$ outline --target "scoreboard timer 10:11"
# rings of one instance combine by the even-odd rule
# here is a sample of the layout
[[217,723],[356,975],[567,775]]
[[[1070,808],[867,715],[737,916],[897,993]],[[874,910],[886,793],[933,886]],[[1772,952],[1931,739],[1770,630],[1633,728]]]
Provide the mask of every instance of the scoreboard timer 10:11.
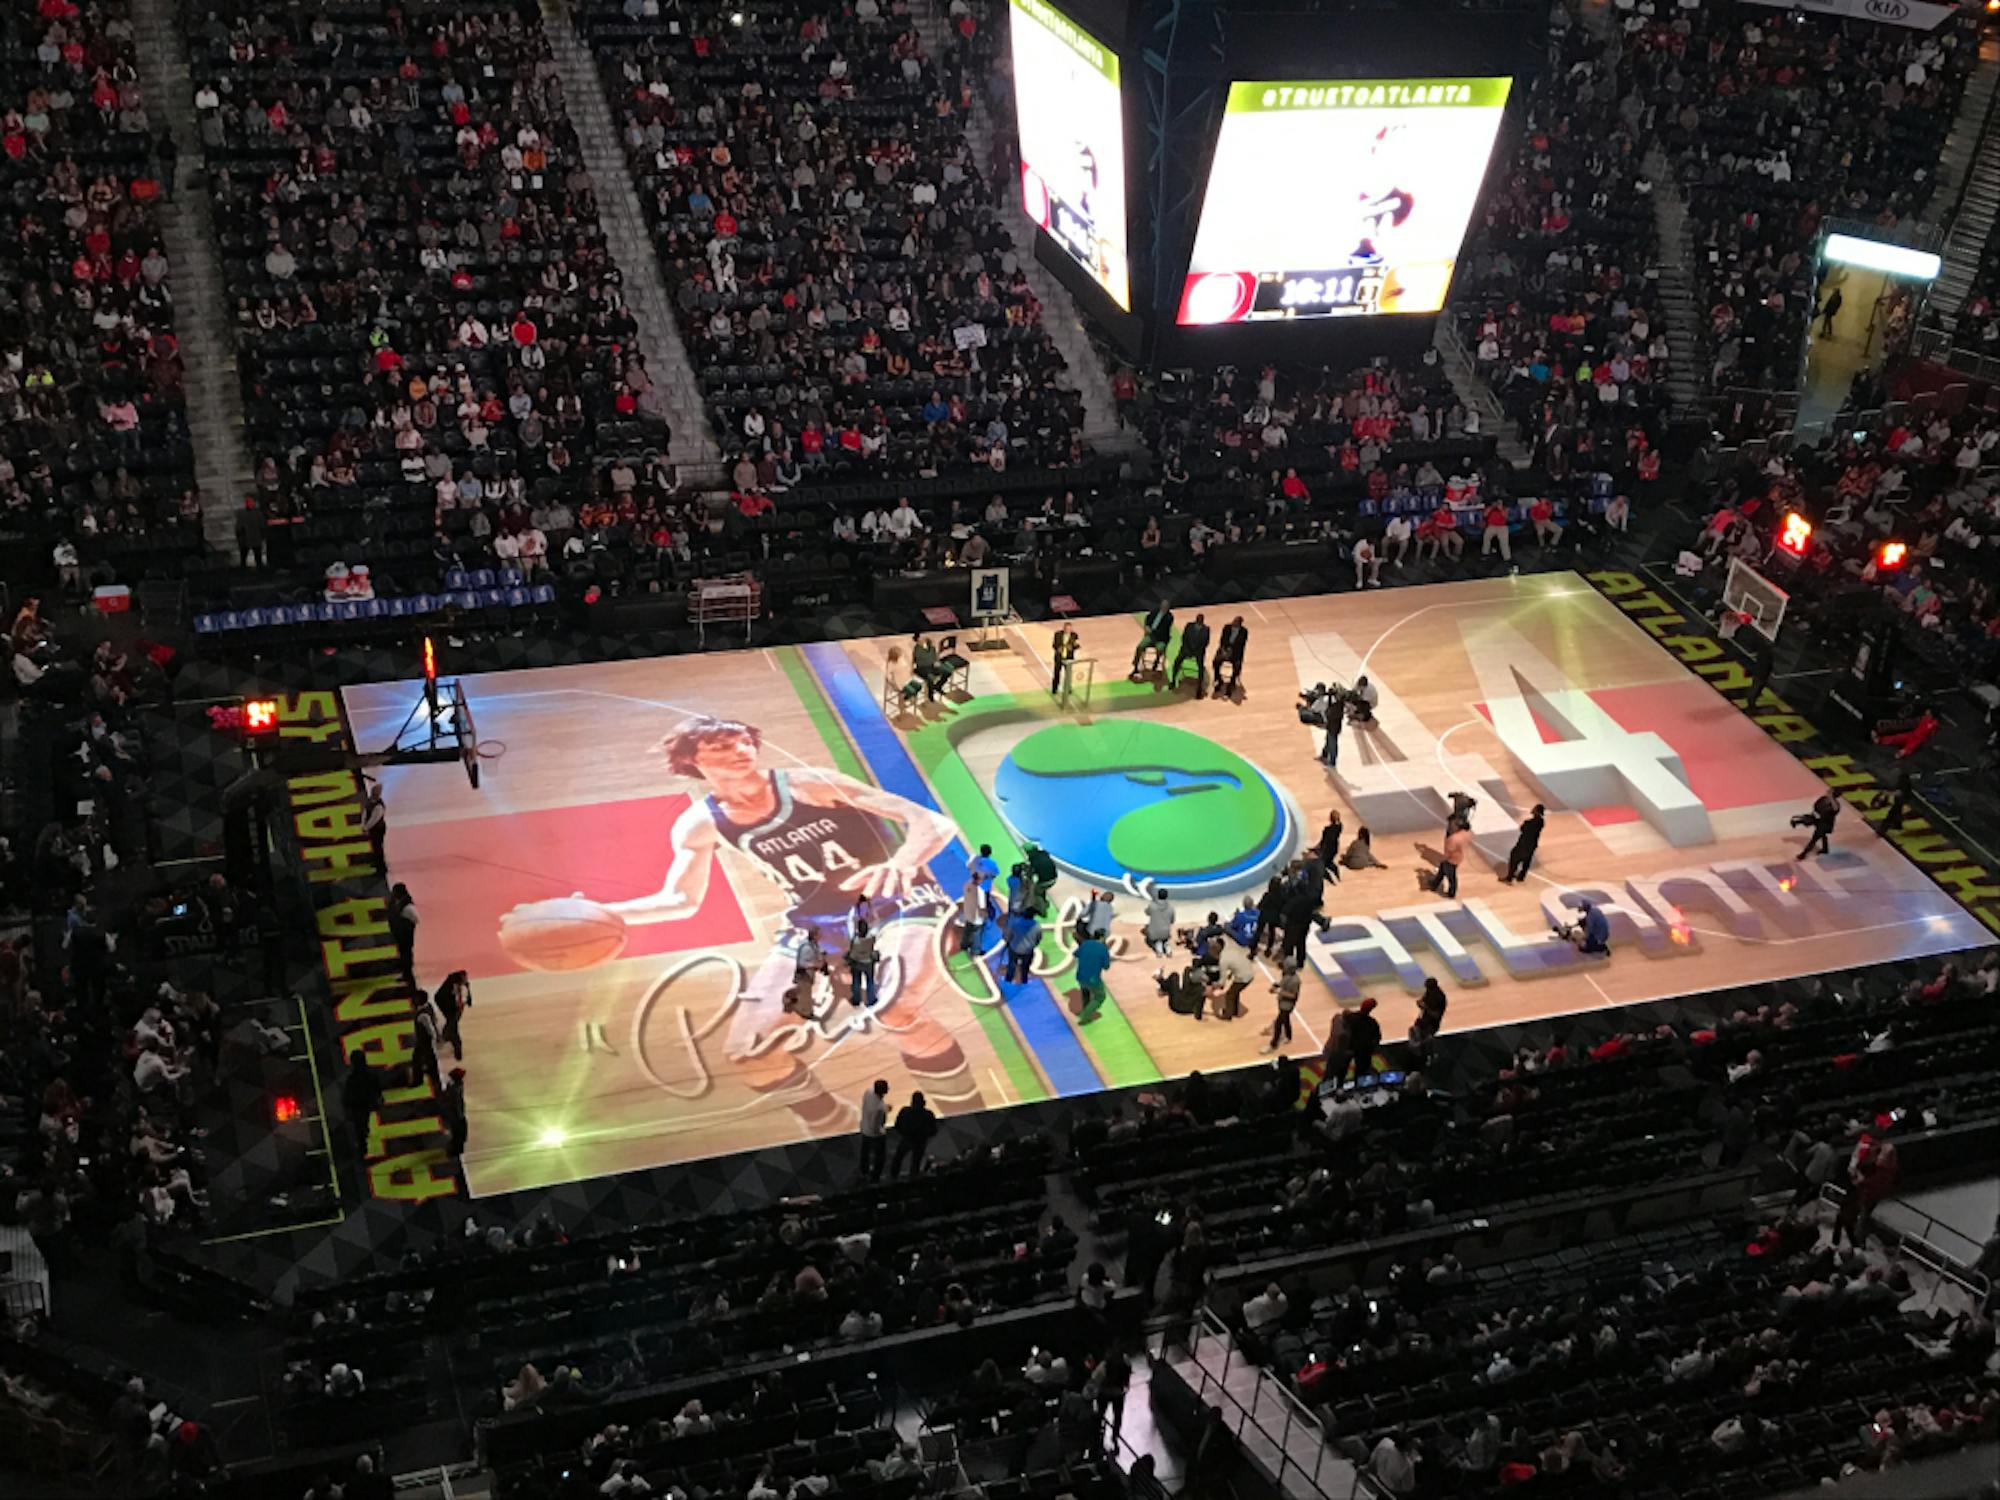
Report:
[[1325,316],[1345,314],[1366,315],[1378,310],[1384,277],[1380,266],[1360,269],[1321,273],[1269,273],[1260,280],[1254,315]]

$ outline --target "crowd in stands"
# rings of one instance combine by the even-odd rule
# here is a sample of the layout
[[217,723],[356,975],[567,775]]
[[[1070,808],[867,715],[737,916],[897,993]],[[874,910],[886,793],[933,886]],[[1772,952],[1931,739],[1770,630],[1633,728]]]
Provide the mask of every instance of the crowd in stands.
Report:
[[596,53],[688,349],[739,492],[778,493],[812,483],[927,476],[971,468],[1053,470],[1082,463],[1081,413],[1001,215],[1012,212],[1010,180],[990,181],[967,139],[971,78],[994,54],[968,11],[947,57],[930,56],[905,4],[828,7],[796,2],[747,13],[715,0],[673,7],[676,28],[662,31],[656,0],[590,0],[579,20]]
[[825,1352],[911,1331],[972,1327],[981,1318],[1066,1298],[1076,1234],[1045,1212],[1046,1144],[1028,1137],[966,1154],[942,1171],[835,1199],[782,1202],[767,1209],[573,1238],[543,1220],[514,1235],[468,1221],[465,1233],[389,1275],[352,1280],[301,1300],[301,1327],[287,1347],[294,1423],[357,1432],[364,1420],[391,1422],[407,1415],[411,1376],[395,1349],[435,1331],[478,1326],[490,1409],[504,1413],[573,1409],[724,1367],[804,1351]]
[[1477,371],[1492,385],[1532,457],[1553,480],[1604,468],[1629,482],[1657,479],[1669,370],[1666,331],[1651,276],[1659,255],[1650,182],[1645,172],[1647,108],[1640,98],[1620,90],[1615,56],[1585,27],[1556,23],[1551,32],[1551,66],[1533,86],[1519,148],[1511,160],[1495,159],[1482,222],[1472,228],[1453,290],[1460,335]]
[[[1944,393],[1859,409],[1860,402],[1881,398],[1880,390],[1862,389],[1839,418],[1832,439],[1815,449],[1751,450],[1714,478],[1698,537],[1688,539],[1683,570],[1709,563],[1698,586],[1717,591],[1732,558],[1760,568],[1791,592],[1796,622],[1830,642],[1845,639],[1887,617],[1898,621],[1912,668],[1904,674],[1912,719],[1964,684],[1989,677],[2000,654],[2000,600],[1990,566],[2000,529],[2000,466],[1992,452],[2000,440],[2000,421],[1991,410],[1967,404],[1965,386]],[[1797,552],[1778,544],[1788,517],[1795,511],[1813,519],[1813,530]],[[1885,564],[1883,547],[1898,542],[1905,551]]]
[[[208,1167],[196,1107],[218,1068],[226,1024],[214,1000],[164,965],[146,961],[143,929],[159,903],[134,899],[145,863],[149,764],[138,716],[167,690],[161,660],[101,643],[93,651],[28,601],[16,615],[10,640],[21,701],[12,710],[10,811],[0,849],[0,1048],[0,1221],[25,1228],[64,1297],[77,1295],[79,1266],[92,1265],[140,1293],[165,1292],[172,1275],[154,1264],[157,1248],[208,1224]],[[134,1377],[94,1371],[18,1333],[42,1328],[52,1310],[23,1278],[7,1287],[7,1327],[0,1335],[0,1415],[16,1438],[9,1458],[109,1482],[114,1474],[149,1486],[208,1473],[219,1460],[204,1427],[172,1413]],[[203,893],[224,917],[238,898],[219,877]]]
[[[15,624],[16,680],[33,668],[20,723],[22,777],[19,822],[10,836],[8,888],[24,912],[23,928],[0,952],[0,1087],[27,1128],[12,1141],[4,1169],[18,1208],[52,1258],[60,1260],[73,1223],[111,1237],[136,1273],[152,1232],[200,1224],[204,1213],[203,1172],[191,1105],[203,1078],[212,1075],[222,1042],[222,1020],[213,998],[141,963],[138,930],[151,908],[97,905],[99,885],[145,852],[146,749],[135,719],[139,708],[165,690],[159,664],[101,644],[87,664],[71,659],[73,645],[40,625],[30,603]],[[237,898],[218,876],[208,896],[225,909]]]
[[1630,10],[1624,20],[1622,85],[1644,100],[1687,206],[1696,284],[1705,309],[1705,373],[1719,393],[1730,387],[1785,391],[1795,388],[1808,315],[1816,306],[1814,239],[1829,219],[1843,218],[1889,228],[1924,212],[1936,183],[1941,150],[1977,51],[1977,26],[1957,15],[1933,31],[1709,4]]
[[[1497,1079],[1460,1081],[1444,1096],[1414,1081],[1395,1101],[1327,1120],[1316,1165],[1296,1157],[1231,1200],[1247,1166],[1273,1154],[1243,1099],[1183,1101],[1080,1144],[1077,1174],[1097,1193],[1137,1190],[1145,1207],[1172,1202],[1189,1228],[1128,1253],[1127,1282],[1144,1287],[1165,1257],[1171,1282],[1229,1307],[1245,1352],[1285,1376],[1348,1449],[1397,1494],[1478,1493],[1571,1472],[1612,1494],[1666,1483],[1689,1494],[1721,1468],[1757,1466],[1757,1490],[1814,1482],[1846,1465],[1877,1468],[1941,1445],[1993,1435],[2000,1395],[1984,1365],[1996,1353],[1992,1320],[1972,1299],[1937,1308],[1913,1298],[1907,1270],[1875,1247],[1869,1213],[1895,1187],[1897,1142],[2000,1117],[2000,1091],[1978,1061],[1991,1055],[2000,954],[1839,987],[1827,979],[1704,1024],[1523,1047]],[[1568,1194],[1592,1191],[1599,1150],[1616,1147],[1618,1109],[1647,1113],[1680,1085],[1707,1091],[1671,1111],[1700,1128],[1660,1151],[1684,1174],[1740,1162],[1798,1187],[1791,1213],[1756,1234],[1725,1222],[1692,1224],[1472,1273],[1425,1227],[1465,1221],[1467,1203],[1432,1203],[1433,1184],[1474,1177],[1464,1159],[1434,1179],[1431,1164],[1463,1152],[1424,1118],[1441,1108],[1497,1153],[1479,1172],[1504,1171],[1510,1154],[1552,1160]],[[1303,1233],[1218,1241],[1210,1225],[1274,1208]],[[1319,1270],[1359,1258],[1374,1268],[1333,1289]],[[1829,1235],[1815,1200],[1827,1186],[1842,1191]],[[1582,1133],[1555,1146],[1539,1139],[1548,1121]],[[1527,1203],[1544,1183],[1513,1181],[1504,1196]],[[1409,1234],[1385,1263],[1369,1247]]]
[[536,5],[356,4],[325,10],[274,11],[240,1],[206,6],[189,32],[196,110],[209,164],[225,282],[235,301],[237,347],[257,486],[236,529],[246,561],[296,565],[346,583],[355,564],[368,564],[375,592],[439,585],[451,569],[507,566],[533,579],[559,567],[589,578],[595,556],[655,521],[665,429],[598,219],[594,193]]
[[0,235],[0,514],[70,578],[108,578],[201,546],[200,507],[194,488],[168,258],[163,250],[156,206],[172,175],[139,81],[129,12],[124,0],[80,6],[67,0],[10,8],[0,23],[0,192],[5,198],[5,230]]

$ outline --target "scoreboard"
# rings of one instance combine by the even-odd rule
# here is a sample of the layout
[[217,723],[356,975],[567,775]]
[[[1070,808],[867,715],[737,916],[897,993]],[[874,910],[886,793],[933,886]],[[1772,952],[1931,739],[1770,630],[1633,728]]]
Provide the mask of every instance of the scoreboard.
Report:
[[[1248,358],[1365,355],[1426,343],[1445,301],[1523,79],[1544,57],[1545,12],[1527,0],[1414,0],[1390,9],[1324,0],[1299,8],[1246,9],[1214,0],[1010,0],[1011,60],[1020,145],[1020,204],[1038,228],[1037,255],[1131,356],[1160,363],[1234,362]],[[1198,50],[1172,40],[1193,29],[1204,38]]]

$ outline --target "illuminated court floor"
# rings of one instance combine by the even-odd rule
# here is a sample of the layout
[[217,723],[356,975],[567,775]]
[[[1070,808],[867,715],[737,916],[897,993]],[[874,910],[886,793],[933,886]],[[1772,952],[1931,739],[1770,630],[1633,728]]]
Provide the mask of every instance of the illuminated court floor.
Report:
[[[1447,1030],[1481,1027],[1977,945],[1983,929],[1852,813],[1841,820],[1831,856],[1795,864],[1803,835],[1788,824],[1820,791],[1819,780],[1577,578],[1555,574],[1207,609],[1214,632],[1240,613],[1250,638],[1241,697],[1221,701],[1127,677],[1139,627],[1125,615],[1079,622],[1091,701],[1060,706],[1048,694],[1049,627],[1007,630],[938,703],[883,709],[888,638],[467,678],[483,744],[482,790],[436,767],[387,771],[389,867],[421,904],[420,984],[465,967],[476,997],[465,1023],[471,1189],[486,1195],[852,1131],[862,1090],[883,1077],[898,1104],[916,1087],[956,1112],[1123,1086],[1258,1060],[1273,1014],[1267,965],[1236,1022],[1175,1016],[1158,996],[1139,926],[1145,888],[1167,887],[1184,925],[1235,907],[1340,814],[1349,839],[1366,824],[1387,867],[1330,884],[1290,1051],[1317,1051],[1337,1008],[1374,995],[1386,1036],[1403,1034],[1427,974],[1451,995]],[[1006,872],[1026,837],[1042,842],[1066,869],[1054,894],[1071,909],[1090,887],[1118,890],[1110,1005],[1088,1026],[1072,1016],[1073,957],[1055,920],[1027,983],[1003,984],[995,928],[963,954],[953,910],[981,844]],[[525,969],[501,942],[502,916],[521,905],[573,896],[628,906],[616,956],[572,972]],[[1320,738],[1293,710],[1300,685],[1367,674],[1382,693],[1374,726],[1349,729],[1334,772],[1317,763]],[[1416,889],[1421,848],[1437,848],[1451,790],[1472,794],[1477,850],[1452,901]],[[852,1006],[838,950],[856,890],[874,890],[883,963],[874,1003]],[[358,743],[382,742],[410,715],[416,684],[381,684],[346,691]],[[1609,905],[1614,952],[1586,961],[1550,932],[1583,895]],[[1519,817],[1538,800],[1550,808],[1539,857],[1526,884],[1498,880]],[[834,952],[831,1004],[788,995],[803,932]]]

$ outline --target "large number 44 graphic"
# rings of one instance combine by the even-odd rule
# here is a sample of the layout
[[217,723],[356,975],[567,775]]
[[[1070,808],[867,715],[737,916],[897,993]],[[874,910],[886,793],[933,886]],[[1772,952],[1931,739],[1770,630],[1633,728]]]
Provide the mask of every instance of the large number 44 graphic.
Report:
[[[1680,758],[1657,733],[1627,731],[1513,628],[1484,622],[1461,624],[1461,636],[1497,739],[1550,805],[1572,809],[1630,804],[1670,845],[1684,847],[1713,841],[1706,809],[1688,786]],[[1480,798],[1473,815],[1474,838],[1491,855],[1511,844],[1517,819],[1527,811],[1511,805],[1505,779],[1483,755],[1453,750],[1406,705],[1391,683],[1376,682],[1380,697],[1370,730],[1347,737],[1337,776],[1358,816],[1378,832],[1422,831],[1440,827],[1452,792],[1466,792]],[[1338,633],[1293,637],[1294,656],[1301,686],[1330,676],[1350,683],[1365,671],[1360,657]]]
[[[1685,847],[1713,842],[1707,808],[1690,788],[1681,758],[1659,734],[1626,730],[1511,626],[1483,621],[1463,621],[1459,631],[1498,739],[1551,803],[1575,809],[1629,804],[1672,846]],[[1544,725],[1558,737],[1546,738]]]

